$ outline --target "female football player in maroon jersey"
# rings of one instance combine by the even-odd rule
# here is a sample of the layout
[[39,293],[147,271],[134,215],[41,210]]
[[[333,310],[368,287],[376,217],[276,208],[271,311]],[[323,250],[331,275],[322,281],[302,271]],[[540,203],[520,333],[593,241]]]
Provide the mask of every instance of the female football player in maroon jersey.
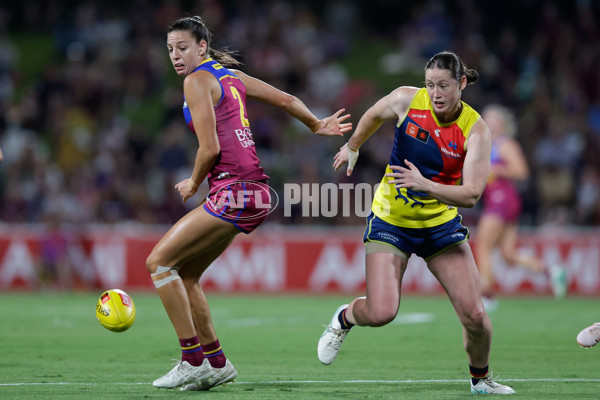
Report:
[[267,217],[270,205],[270,195],[267,180],[256,153],[246,106],[246,97],[256,99],[282,109],[305,124],[313,133],[324,136],[341,135],[351,129],[351,123],[344,123],[351,115],[342,115],[343,109],[324,119],[319,119],[297,98],[246,74],[226,67],[238,63],[229,53],[215,50],[210,47],[211,35],[201,18],[196,16],[178,19],[168,28],[167,47],[172,64],[177,74],[183,77],[184,102],[183,111],[187,125],[196,135],[198,142],[193,170],[190,177],[174,185],[184,201],[192,197],[205,179],[209,183],[209,193],[203,203],[177,221],[156,245],[147,259],[146,266],[180,341],[182,357],[169,373],[153,382],[155,387],[172,388],[182,386],[182,390],[206,390],[234,379],[237,372],[222,350],[212,323],[208,303],[199,281],[204,272],[218,256],[222,254],[239,232],[250,233]]

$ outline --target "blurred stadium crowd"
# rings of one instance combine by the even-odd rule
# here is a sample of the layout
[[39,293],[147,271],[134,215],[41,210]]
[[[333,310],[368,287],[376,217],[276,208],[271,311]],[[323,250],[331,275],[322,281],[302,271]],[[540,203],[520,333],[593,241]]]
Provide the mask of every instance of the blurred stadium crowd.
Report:
[[[214,48],[228,47],[238,52],[245,71],[299,97],[321,118],[344,106],[352,115],[353,124],[374,101],[398,85],[422,85],[424,62],[437,51],[451,49],[480,73],[480,82],[466,90],[464,99],[478,110],[495,101],[513,109],[518,121],[518,135],[532,170],[532,178],[522,187],[525,201],[524,225],[600,225],[600,6],[591,0],[482,2],[476,0],[407,2],[330,0],[301,2],[281,1],[166,1],[136,0],[107,3],[93,0],[66,2],[50,0],[17,2],[0,7],[0,143],[5,161],[0,166],[0,219],[6,223],[173,223],[186,209],[172,185],[190,175],[195,140],[181,117],[182,83],[171,68],[166,49],[166,27],[177,17],[201,14],[215,35]],[[279,110],[250,100],[248,110],[259,155],[275,189],[282,193],[284,183],[379,182],[393,139],[393,123],[385,127],[364,146],[353,177],[332,171],[332,158],[345,139],[317,137]],[[362,218],[300,218],[296,209],[293,218],[284,218],[281,206],[270,218],[271,223],[362,225]],[[30,64],[45,43],[52,55],[40,65]],[[25,65],[34,75],[24,75]]]

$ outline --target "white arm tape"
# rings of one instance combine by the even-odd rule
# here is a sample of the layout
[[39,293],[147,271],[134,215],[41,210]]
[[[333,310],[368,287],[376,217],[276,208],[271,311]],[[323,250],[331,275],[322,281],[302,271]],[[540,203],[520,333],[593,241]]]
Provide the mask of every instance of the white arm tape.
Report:
[[348,165],[347,167],[349,170],[353,170],[358,158],[359,153],[359,149],[356,149],[356,151],[353,151],[347,143],[346,145],[348,156]]
[[159,288],[174,280],[179,279],[181,279],[176,269],[160,266],[158,266],[155,273],[151,274],[151,277],[153,277],[161,274],[165,272],[169,272],[169,270],[171,275],[170,275],[162,279],[157,280],[153,282],[156,288]]

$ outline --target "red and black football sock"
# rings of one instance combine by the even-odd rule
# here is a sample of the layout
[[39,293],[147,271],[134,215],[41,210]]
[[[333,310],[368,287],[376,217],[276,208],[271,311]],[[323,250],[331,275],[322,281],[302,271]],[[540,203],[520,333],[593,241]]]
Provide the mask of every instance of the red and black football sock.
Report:
[[218,339],[214,342],[203,346],[203,351],[204,357],[208,359],[212,367],[217,368],[222,368],[225,366],[227,358],[225,356]]
[[487,377],[489,373],[489,365],[482,368],[477,368],[470,365],[469,366],[471,377],[471,381],[473,385],[476,385],[479,381],[479,380],[483,379]]
[[346,319],[346,313],[348,309],[348,307],[338,314],[338,320],[340,323],[342,329],[349,329],[353,327],[355,325],[351,323]]
[[187,361],[190,365],[195,366],[200,366],[204,359],[203,350],[200,344],[198,336],[187,339],[181,339],[179,340],[182,351],[182,361]]

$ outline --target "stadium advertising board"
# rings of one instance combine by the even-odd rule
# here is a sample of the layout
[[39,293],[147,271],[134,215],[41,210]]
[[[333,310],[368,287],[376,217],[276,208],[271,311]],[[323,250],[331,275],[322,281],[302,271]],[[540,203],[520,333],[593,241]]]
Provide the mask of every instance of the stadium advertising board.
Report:
[[[362,228],[348,228],[344,230],[289,230],[276,228],[259,230],[251,235],[239,235],[232,245],[208,270],[203,278],[204,287],[208,290],[223,292],[360,292],[364,290],[364,248],[361,239]],[[160,236],[160,232],[97,229],[83,233],[73,232],[49,233],[29,228],[0,232],[0,288],[4,290],[17,289],[28,290],[53,286],[64,289],[76,289],[118,287],[127,290],[154,289],[145,267],[145,259]],[[600,231],[567,230],[546,234],[527,232],[521,235],[520,250],[538,253],[547,264],[562,264],[567,268],[570,294],[600,295]],[[548,281],[544,275],[506,265],[497,252],[494,257],[498,279],[498,291],[504,294],[549,294]],[[442,293],[442,289],[427,268],[423,260],[412,256],[403,281],[404,292],[427,294]]]

